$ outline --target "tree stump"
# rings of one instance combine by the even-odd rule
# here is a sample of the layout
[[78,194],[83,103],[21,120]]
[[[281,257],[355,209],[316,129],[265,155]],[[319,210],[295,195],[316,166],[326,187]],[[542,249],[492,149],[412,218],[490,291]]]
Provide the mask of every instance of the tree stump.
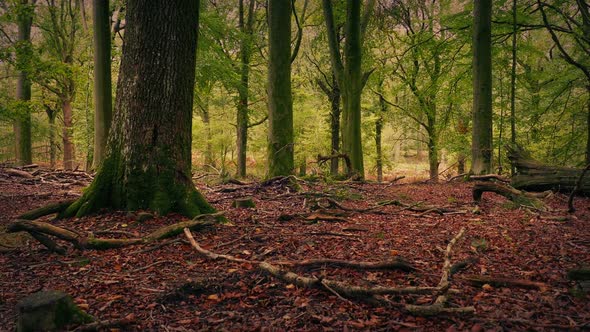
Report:
[[239,208],[255,208],[255,204],[252,199],[253,198],[237,198],[239,199],[235,199],[232,204],[232,207]]
[[63,330],[67,326],[73,324],[82,324],[94,321],[93,317],[86,313],[76,306],[70,296],[63,292],[50,290],[38,292],[28,296],[19,302],[17,305],[19,316],[17,324],[17,332],[48,331]]

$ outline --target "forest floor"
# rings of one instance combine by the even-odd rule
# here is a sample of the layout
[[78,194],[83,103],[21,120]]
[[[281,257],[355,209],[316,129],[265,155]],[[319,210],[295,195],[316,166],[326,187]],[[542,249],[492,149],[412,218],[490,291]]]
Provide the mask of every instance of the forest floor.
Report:
[[[254,330],[395,330],[455,331],[552,330],[582,330],[590,328],[590,295],[584,295],[577,283],[567,279],[567,270],[590,265],[590,198],[575,198],[577,211],[565,221],[556,221],[515,205],[504,198],[491,193],[485,194],[475,214],[470,183],[461,182],[433,184],[320,183],[304,182],[300,193],[280,184],[198,186],[207,199],[231,221],[193,234],[199,244],[210,251],[254,261],[298,261],[315,258],[378,262],[402,256],[416,271],[361,270],[335,266],[282,267],[303,276],[330,279],[364,287],[437,286],[440,281],[447,245],[464,227],[465,233],[450,251],[452,263],[466,262],[451,278],[451,288],[459,291],[448,299],[447,307],[476,307],[473,314],[441,314],[431,317],[414,316],[406,310],[405,304],[428,305],[437,297],[432,295],[386,295],[373,302],[362,298],[346,298],[334,290],[302,288],[269,275],[254,263],[207,259],[197,252],[182,233],[157,249],[153,243],[103,251],[69,249],[64,257],[50,252],[24,233],[0,235],[0,331],[13,331],[17,315],[16,303],[27,295],[41,290],[56,289],[68,292],[81,307],[100,320],[128,317],[135,323],[120,329],[133,331]],[[77,197],[87,181],[43,181],[12,176],[0,169],[0,232],[21,213],[56,201]],[[52,220],[50,216],[39,219],[84,234],[103,230],[122,231],[139,237],[164,225],[187,219],[177,215],[159,216],[139,223],[134,213],[106,212],[102,214],[76,219]],[[366,211],[347,211],[336,221],[315,220],[310,208],[328,197],[353,210],[374,207],[379,201],[398,200],[407,207],[388,205]],[[541,282],[528,288],[487,284],[475,286],[467,280],[474,275]],[[545,200],[555,215],[566,215],[567,195],[555,194]],[[252,197],[256,208],[233,208],[232,201],[241,197]],[[407,206],[440,205],[453,212],[428,211],[416,212]]]

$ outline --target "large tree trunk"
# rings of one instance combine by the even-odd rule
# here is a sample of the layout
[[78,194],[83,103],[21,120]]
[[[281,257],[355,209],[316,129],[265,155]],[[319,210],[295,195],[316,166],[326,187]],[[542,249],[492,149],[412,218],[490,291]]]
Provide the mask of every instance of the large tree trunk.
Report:
[[18,24],[18,39],[19,45],[17,49],[17,66],[19,70],[16,91],[16,96],[18,100],[24,102],[23,113],[18,116],[14,123],[14,128],[16,148],[16,161],[17,165],[26,165],[32,163],[31,121],[31,116],[28,103],[31,98],[31,81],[27,72],[29,68],[31,46],[30,37],[34,5],[30,4],[28,0],[18,3],[19,9],[17,20]]
[[93,168],[97,168],[102,161],[106,150],[107,138],[111,123],[112,113],[111,61],[111,42],[109,8],[109,0],[93,0],[94,43],[94,103],[95,107],[94,118],[94,137]]
[[199,6],[197,0],[173,1],[128,0],[123,52],[116,97],[114,121],[108,141],[106,156],[93,182],[81,198],[65,211],[65,215],[84,215],[104,207],[128,210],[150,209],[158,213],[178,212],[190,217],[215,211],[197,190],[191,180],[191,149],[192,107],[194,90],[195,62]]
[[293,174],[294,168],[293,123],[291,81],[291,1],[277,0],[268,0],[269,49],[268,88],[269,130],[268,155],[268,176],[271,177]]
[[492,169],[492,77],[491,50],[491,24],[492,4],[492,0],[476,0],[474,9],[473,60],[473,72],[474,76],[473,81],[474,92],[473,113],[472,148],[472,172],[475,174],[482,174],[491,173]]
[[63,121],[62,137],[63,143],[63,163],[64,169],[69,170],[74,169],[75,162],[75,158],[74,145],[72,140],[73,120],[73,111],[71,101],[69,97],[64,97],[62,101]]
[[[552,190],[570,193],[574,188],[583,170],[574,168],[546,165],[534,159],[526,152],[518,147],[511,147],[507,149],[509,159],[516,170],[516,174],[512,177],[511,184],[514,188],[530,191],[539,191]],[[590,177],[584,177],[577,192],[586,195],[590,195]]]
[[339,82],[345,96],[344,101],[342,130],[343,152],[350,157],[352,170],[348,170],[349,173],[353,173],[362,178],[364,177],[364,170],[362,144],[361,123],[361,96],[363,87],[361,70],[362,58],[361,15],[361,1],[353,0],[347,0],[347,11],[345,29],[346,38],[344,52],[344,74],[345,78]]

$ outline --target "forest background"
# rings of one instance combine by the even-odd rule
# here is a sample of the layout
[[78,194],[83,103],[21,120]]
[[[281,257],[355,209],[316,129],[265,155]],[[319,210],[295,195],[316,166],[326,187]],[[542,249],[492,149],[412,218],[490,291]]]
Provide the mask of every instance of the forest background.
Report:
[[[456,0],[431,1],[419,0],[392,1],[378,0],[366,27],[362,50],[362,66],[366,84],[362,92],[362,142],[366,177],[379,179],[404,174],[431,178],[469,170],[473,99],[472,50],[473,2]],[[579,166],[587,163],[587,142],[590,120],[588,85],[589,31],[588,5],[583,1],[493,1],[492,27],[493,123],[494,170],[507,172],[504,145],[512,141],[526,147],[539,159],[552,164]],[[0,162],[17,162],[15,124],[31,115],[32,161],[65,168],[92,169],[94,148],[94,81],[92,5],[88,0],[50,0],[28,1],[6,0],[0,4]],[[266,176],[268,43],[265,1],[240,0],[201,1],[201,8],[193,119],[193,166],[196,172],[214,173],[224,177],[239,176],[262,177]],[[340,150],[341,94],[332,71],[326,29],[321,0],[294,0],[292,43],[294,54],[292,72],[295,164],[299,173],[342,173],[343,165],[318,165],[317,154],[328,155]],[[110,1],[112,95],[117,80],[125,22],[124,1]],[[340,48],[344,47],[345,1],[333,1],[336,34]],[[17,100],[18,71],[28,71],[32,84],[30,101]],[[24,16],[32,19],[30,43],[19,42],[18,27]]]

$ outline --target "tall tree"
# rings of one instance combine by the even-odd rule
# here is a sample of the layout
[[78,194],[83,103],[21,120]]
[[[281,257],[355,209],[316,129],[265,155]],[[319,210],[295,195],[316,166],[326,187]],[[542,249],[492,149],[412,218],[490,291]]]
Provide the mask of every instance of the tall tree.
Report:
[[346,0],[346,20],[344,30],[345,42],[343,56],[341,55],[331,0],[323,0],[323,9],[328,38],[332,67],[342,95],[343,105],[342,134],[343,152],[348,155],[351,161],[351,169],[347,173],[353,173],[360,178],[364,178],[361,125],[361,97],[362,91],[371,72],[362,73],[362,51],[364,36],[369,19],[375,4],[375,0],[368,0],[361,19],[362,0]]
[[268,146],[268,176],[271,177],[291,174],[294,170],[293,121],[293,114],[291,84],[291,16],[292,5],[291,1],[279,0],[268,0],[268,33],[269,39],[268,72],[268,115],[269,123]]
[[[516,117],[515,113],[516,103],[516,75],[517,53],[517,4],[516,0],[513,0],[512,7],[512,21],[513,25],[512,34],[512,47],[511,51],[512,55],[511,68],[511,82],[510,105],[510,117],[511,139],[511,143],[514,147],[516,144]],[[515,175],[515,167],[511,164],[511,175]]]
[[111,39],[109,9],[109,0],[93,0],[94,47],[94,140],[93,167],[97,168],[102,160],[106,149],[107,138],[111,123],[112,111],[111,62]]
[[473,108],[472,153],[472,166],[471,171],[475,174],[491,173],[492,169],[492,156],[493,152],[492,141],[492,74],[491,51],[491,24],[492,4],[492,0],[475,0],[474,14],[473,49],[473,89],[474,93]]
[[16,161],[18,165],[24,165],[32,163],[31,123],[31,117],[29,105],[31,97],[31,84],[30,71],[31,53],[32,49],[31,42],[31,29],[34,11],[34,7],[36,0],[19,0],[17,7],[18,43],[16,48],[17,59],[18,77],[16,89],[16,96],[18,100],[22,102],[21,112],[18,116],[14,123],[14,127],[16,147]]
[[240,54],[241,64],[240,69],[240,84],[238,88],[237,126],[237,175],[240,177],[246,177],[246,156],[248,133],[249,118],[248,114],[249,92],[249,83],[250,61],[252,45],[254,18],[255,0],[249,0],[247,20],[245,17],[244,0],[239,0],[239,28],[241,33]]
[[83,196],[66,210],[65,215],[84,215],[105,207],[129,210],[150,209],[162,214],[174,211],[191,216],[215,211],[193,185],[191,174],[192,111],[195,77],[195,64],[198,26],[199,0],[170,1],[128,0],[123,51],[116,97],[113,125],[109,136],[105,158],[93,182]]

